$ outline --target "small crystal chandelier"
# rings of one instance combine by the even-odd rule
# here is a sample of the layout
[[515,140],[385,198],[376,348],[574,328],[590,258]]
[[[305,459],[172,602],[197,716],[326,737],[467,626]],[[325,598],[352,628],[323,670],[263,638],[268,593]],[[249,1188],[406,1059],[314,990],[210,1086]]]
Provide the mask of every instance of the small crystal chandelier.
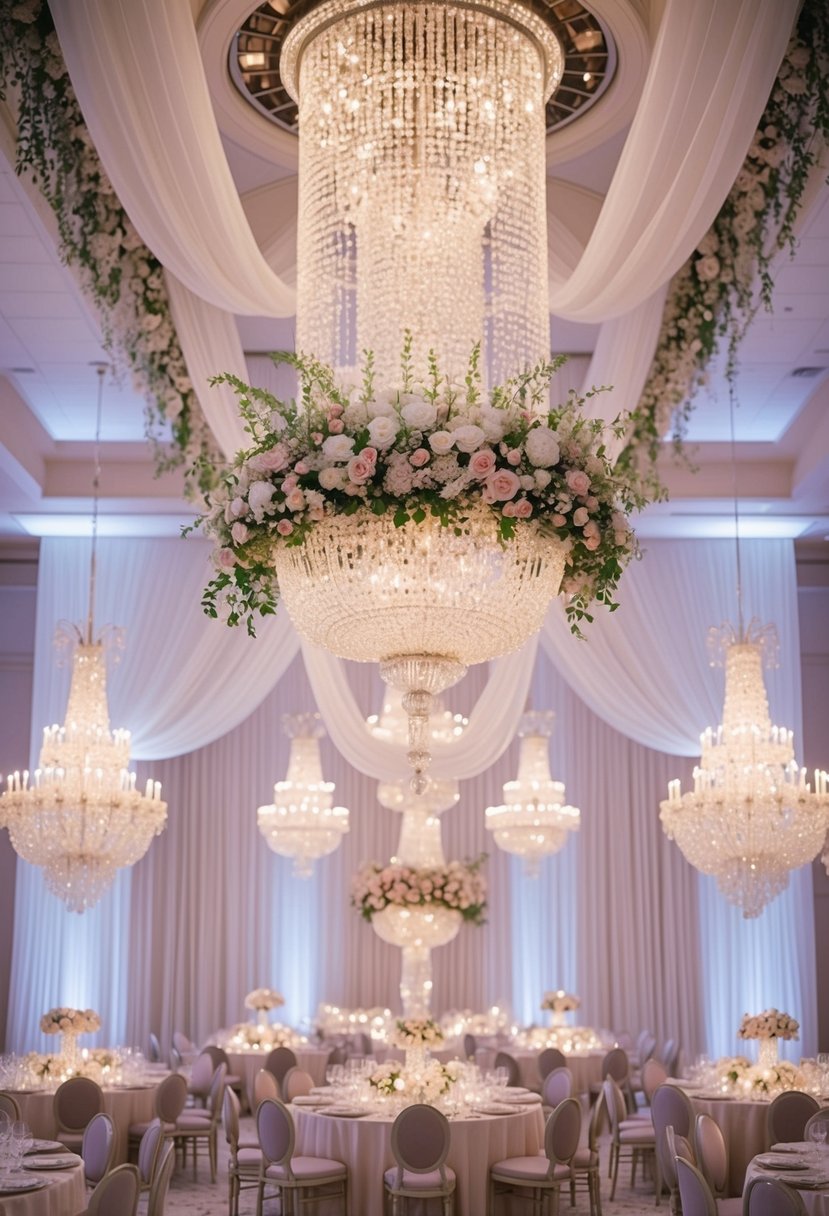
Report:
[[570,833],[580,828],[580,811],[575,807],[564,804],[565,785],[551,778],[549,759],[549,741],[555,717],[552,711],[525,712],[519,724],[518,735],[521,740],[517,779],[503,784],[504,804],[486,808],[486,828],[493,833],[497,845],[506,852],[524,858],[526,873],[531,876],[537,875],[541,859],[562,850]]
[[72,677],[64,724],[45,727],[37,771],[10,774],[5,792],[0,797],[0,827],[7,827],[14,849],[22,859],[43,868],[47,887],[72,910],[80,913],[95,905],[112,883],[116,870],[136,863],[144,856],[154,836],[164,831],[167,805],[161,799],[161,784],[149,779],[143,794],[136,789],[136,774],[129,771],[130,731],[110,728],[106,687],[106,651],[123,648],[123,630],[107,626],[95,637],[93,618],[95,593],[102,391],[105,366],[98,366],[98,396],[88,617],[85,630],[64,621],[58,624],[55,642],[57,648],[74,648]]
[[771,724],[761,665],[776,666],[778,641],[774,625],[761,627],[755,618],[744,629],[739,539],[739,516],[734,455],[734,401],[731,405],[732,460],[735,472],[734,496],[738,621],[738,630],[728,623],[708,632],[710,664],[725,666],[725,696],[722,723],[715,729],[707,728],[701,737],[701,762],[694,770],[694,789],[682,794],[680,780],[670,781],[668,798],[660,803],[660,818],[665,832],[695,868],[716,878],[720,891],[729,902],[741,908],[745,918],[754,918],[788,886],[789,872],[811,861],[821,849],[829,822],[828,774],[816,769],[814,792],[806,780],[806,771],[794,760],[793,731]]
[[291,743],[287,778],[274,785],[274,804],[258,807],[257,820],[260,831],[273,851],[294,861],[293,872],[297,877],[311,877],[314,861],[335,851],[349,827],[349,810],[331,804],[335,784],[323,780],[319,743],[325,732],[319,713],[284,715],[282,723]]

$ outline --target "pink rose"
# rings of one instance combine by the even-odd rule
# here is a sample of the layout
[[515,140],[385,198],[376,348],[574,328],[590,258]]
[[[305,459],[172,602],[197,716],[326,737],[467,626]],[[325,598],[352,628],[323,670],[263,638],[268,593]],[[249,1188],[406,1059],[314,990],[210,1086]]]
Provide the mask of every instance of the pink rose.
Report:
[[286,496],[293,492],[294,489],[296,489],[298,484],[297,477],[292,474],[283,479],[282,490]]
[[409,458],[410,464],[416,468],[421,468],[430,461],[431,453],[426,449],[421,447],[412,452]]
[[374,462],[365,458],[363,452],[351,458],[346,467],[347,475],[350,481],[358,485],[363,483],[370,479],[374,472],[375,466]]
[[277,532],[283,536],[287,536],[291,534],[293,530],[293,525],[289,520],[281,519],[277,525]]
[[521,462],[521,452],[516,449],[508,451],[506,459],[511,466],[518,466]]
[[556,513],[552,515],[551,520],[554,526],[559,527],[565,526],[566,522],[566,517],[560,513]]
[[520,488],[520,481],[517,475],[509,470],[498,470],[487,478],[485,484],[492,496],[494,501],[505,501],[513,498]]
[[569,469],[566,474],[566,482],[569,488],[574,494],[581,495],[587,494],[590,488],[590,481],[588,476],[584,471],[576,469]]
[[248,463],[248,467],[256,472],[263,473],[282,470],[287,462],[287,452],[283,444],[277,444],[272,448],[253,456]]
[[361,456],[366,460],[371,462],[373,465],[376,464],[377,456],[377,449],[371,446],[367,446],[362,448],[359,454]]
[[522,498],[515,503],[515,517],[524,519],[528,518],[532,515],[533,509],[532,504],[526,498]]
[[338,418],[343,412],[343,408],[339,403],[334,403],[329,406],[329,418]]
[[235,521],[231,528],[231,536],[234,544],[241,545],[248,539],[249,531],[246,525],[240,521]]
[[309,473],[309,466],[303,461],[298,461],[294,467],[294,472],[298,475],[303,475]]
[[291,493],[286,496],[285,503],[287,509],[295,512],[303,509],[305,505],[305,495],[301,489],[295,488]]
[[573,522],[575,526],[580,527],[586,524],[589,518],[589,513],[585,507],[579,507],[573,514]]
[[236,559],[232,549],[225,547],[218,550],[215,556],[215,560],[218,567],[225,570],[233,569],[236,563]]
[[495,454],[489,449],[481,449],[473,454],[469,463],[469,471],[476,479],[484,479],[489,476],[495,466]]
[[312,441],[315,445],[319,446],[323,441],[323,437],[322,433],[318,432],[314,432],[311,436]]
[[507,501],[502,508],[502,513],[505,517],[512,518],[516,517],[516,504],[510,501]]
[[591,551],[596,550],[599,546],[601,542],[600,537],[595,535],[591,535],[585,537],[583,542],[586,548]]
[[329,422],[329,432],[334,435],[342,433],[344,429],[344,422],[339,418],[332,418]]
[[595,511],[599,506],[598,499],[593,495],[586,497],[585,504],[589,511]]
[[600,532],[598,524],[594,520],[590,520],[584,525],[583,532],[585,537],[592,536],[599,536]]

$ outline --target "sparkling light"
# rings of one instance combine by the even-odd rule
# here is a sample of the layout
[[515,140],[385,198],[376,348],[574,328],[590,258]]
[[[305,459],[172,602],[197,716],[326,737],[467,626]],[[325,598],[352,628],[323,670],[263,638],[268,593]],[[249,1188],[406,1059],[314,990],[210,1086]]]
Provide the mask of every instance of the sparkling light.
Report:
[[709,648],[725,655],[725,698],[722,724],[701,735],[702,760],[694,772],[694,790],[682,794],[679,780],[670,781],[668,799],[660,804],[660,817],[666,834],[676,842],[690,863],[703,873],[714,875],[725,899],[741,908],[746,918],[756,917],[787,886],[790,871],[811,861],[821,849],[829,822],[829,798],[826,773],[817,771],[814,792],[806,779],[806,772],[794,760],[792,730],[771,725],[762,671],[763,652],[773,662],[778,640],[773,625],[760,630],[752,620],[744,636],[737,636],[731,625],[709,631]]

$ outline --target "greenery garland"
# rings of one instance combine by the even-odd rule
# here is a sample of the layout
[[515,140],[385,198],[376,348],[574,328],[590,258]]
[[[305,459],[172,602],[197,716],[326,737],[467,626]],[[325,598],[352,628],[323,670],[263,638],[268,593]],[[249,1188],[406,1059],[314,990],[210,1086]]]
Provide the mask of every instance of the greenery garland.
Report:
[[770,311],[773,286],[770,267],[776,254],[787,245],[794,251],[794,227],[810,171],[817,162],[821,148],[820,135],[829,140],[829,7],[824,0],[806,0],[743,166],[712,227],[671,282],[655,356],[641,399],[631,414],[631,430],[620,463],[641,468],[643,457],[650,462],[652,478],[664,435],[672,423],[675,446],[681,448],[697,392],[707,383],[707,366],[727,340],[727,378],[734,380],[738,347],[761,303]]
[[[206,488],[215,480],[211,470],[221,462],[221,455],[196,399],[171,316],[162,265],[145,246],[118,199],[92,143],[67,71],[49,8],[43,0],[0,0],[0,19],[4,33],[0,41],[0,100],[13,92],[17,116],[17,173],[28,173],[57,217],[60,257],[76,270],[83,290],[96,303],[105,347],[117,370],[130,369],[135,387],[146,399],[147,436],[153,445],[158,472],[187,463],[186,482],[188,492]],[[165,436],[166,425],[171,429],[172,445]]]

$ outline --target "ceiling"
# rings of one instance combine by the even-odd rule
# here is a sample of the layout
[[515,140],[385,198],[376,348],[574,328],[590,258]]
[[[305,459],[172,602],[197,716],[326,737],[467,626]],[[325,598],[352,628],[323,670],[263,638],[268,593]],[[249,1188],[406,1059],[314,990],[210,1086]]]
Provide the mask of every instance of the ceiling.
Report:
[[[8,112],[0,126],[0,540],[6,547],[35,536],[89,532],[97,389],[95,363],[107,359],[96,317],[57,254],[54,223],[47,207],[13,172],[14,149]],[[829,187],[816,187],[800,222],[797,252],[777,259],[774,314],[758,313],[741,348],[735,450],[742,535],[787,537],[825,544],[829,532]],[[102,428],[101,532],[110,535],[176,535],[191,513],[175,473],[156,479],[143,428],[143,402],[131,389],[128,376],[106,376]],[[719,366],[698,402],[688,432],[694,469],[673,463],[667,443],[663,471],[671,500],[650,507],[636,525],[642,537],[733,536],[734,485],[727,386]],[[647,54],[647,20],[639,20],[637,40],[622,27],[614,31],[619,47],[619,78],[588,115],[589,139],[581,139],[576,122],[549,170],[558,179],[601,194],[608,187],[623,141],[631,106],[641,86]],[[247,139],[237,117],[225,122],[226,82],[222,39],[212,27],[201,42],[229,162],[241,194],[293,172],[284,155],[266,156],[267,141]],[[293,322],[240,317],[240,333],[247,352],[284,348],[292,344]],[[598,329],[553,319],[551,323],[552,346],[578,357],[590,354]],[[208,11],[250,8],[241,0],[208,4]],[[625,6],[646,11],[645,3]]]

